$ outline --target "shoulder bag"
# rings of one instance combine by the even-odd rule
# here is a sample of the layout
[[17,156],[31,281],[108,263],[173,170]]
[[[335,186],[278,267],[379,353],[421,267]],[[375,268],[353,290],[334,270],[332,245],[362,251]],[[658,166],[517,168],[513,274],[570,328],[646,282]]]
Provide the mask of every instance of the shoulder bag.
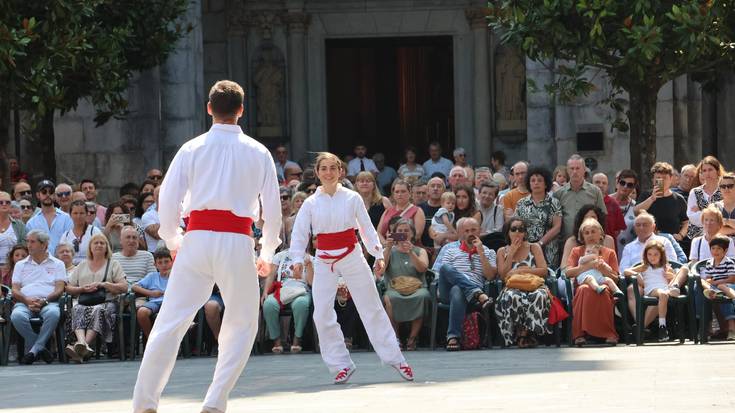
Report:
[[[107,292],[104,287],[99,287],[96,291],[89,293],[81,293],[79,296],[78,303],[82,305],[88,306],[92,306],[101,304],[106,301]],[[102,283],[106,282],[108,272],[110,263],[110,258],[108,258]]]

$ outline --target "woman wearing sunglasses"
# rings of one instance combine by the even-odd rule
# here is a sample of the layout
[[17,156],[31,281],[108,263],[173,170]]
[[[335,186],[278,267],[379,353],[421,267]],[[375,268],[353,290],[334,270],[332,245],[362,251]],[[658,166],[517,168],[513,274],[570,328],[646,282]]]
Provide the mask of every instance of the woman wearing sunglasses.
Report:
[[[548,320],[551,301],[547,289],[543,285],[533,291],[529,292],[508,288],[503,289],[496,304],[495,310],[501,332],[506,346],[510,346],[517,342],[519,348],[535,347],[538,343],[536,337],[552,333]],[[497,255],[498,272],[504,281],[514,274],[531,274],[545,278],[547,274],[547,264],[540,244],[528,242],[527,224],[520,217],[512,217],[506,224],[504,230],[507,245],[499,249]]]
[[723,216],[723,226],[720,232],[726,235],[731,236],[735,235],[735,173],[729,172],[723,175],[719,183],[719,189],[722,195],[723,199],[714,203],[720,210]]

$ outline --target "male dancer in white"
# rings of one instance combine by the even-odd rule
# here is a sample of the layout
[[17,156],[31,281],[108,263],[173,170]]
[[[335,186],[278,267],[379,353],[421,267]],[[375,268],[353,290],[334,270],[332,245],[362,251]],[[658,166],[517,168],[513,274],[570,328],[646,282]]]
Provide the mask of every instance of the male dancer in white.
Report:
[[[184,144],[173,159],[162,185],[159,199],[160,235],[172,251],[178,250],[162,306],[148,341],[133,395],[134,413],[152,413],[156,411],[160,397],[174,365],[179,344],[197,311],[205,304],[215,283],[219,286],[226,308],[219,337],[219,353],[213,380],[204,401],[202,412],[217,413],[225,411],[228,396],[246,363],[257,332],[259,300],[259,285],[256,271],[263,275],[268,272],[275,248],[281,243],[278,237],[281,224],[280,202],[275,165],[267,148],[243,133],[237,122],[243,111],[244,92],[238,84],[230,81],[219,81],[211,88],[207,109],[214,123],[208,132]],[[259,215],[259,198],[261,202],[264,222],[261,253],[256,263],[254,256],[254,242],[250,235],[252,223]],[[186,234],[182,235],[179,225],[181,217],[188,221]]]
[[344,165],[336,155],[329,153],[319,153],[315,167],[317,175],[322,184],[313,195],[305,200],[296,218],[289,253],[294,262],[294,275],[301,274],[303,257],[312,230],[317,237],[319,249],[316,254],[312,292],[314,307],[313,317],[320,340],[322,358],[332,373],[336,373],[334,384],[346,383],[354,372],[356,368],[345,345],[343,335],[338,323],[334,307],[338,275],[342,275],[350,292],[370,340],[382,362],[393,366],[405,380],[413,381],[413,373],[402,354],[394,331],[380,300],[371,271],[363,255],[355,234],[356,226],[369,253],[376,258],[374,267],[377,274],[384,272],[383,249],[360,196],[357,192],[344,188],[339,182]]

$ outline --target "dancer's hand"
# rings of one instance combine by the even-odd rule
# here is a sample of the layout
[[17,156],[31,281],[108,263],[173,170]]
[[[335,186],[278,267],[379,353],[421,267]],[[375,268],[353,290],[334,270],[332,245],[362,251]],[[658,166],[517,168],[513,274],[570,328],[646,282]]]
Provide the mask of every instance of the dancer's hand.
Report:
[[380,259],[376,259],[374,264],[373,266],[376,277],[379,277],[384,273],[385,269],[385,260],[381,258]]
[[273,265],[272,263],[269,263],[260,258],[259,257],[256,261],[256,266],[257,272],[260,277],[267,277],[270,273],[272,269]]
[[292,267],[292,277],[295,279],[300,279],[302,278],[303,270],[303,264],[301,263],[294,263]]

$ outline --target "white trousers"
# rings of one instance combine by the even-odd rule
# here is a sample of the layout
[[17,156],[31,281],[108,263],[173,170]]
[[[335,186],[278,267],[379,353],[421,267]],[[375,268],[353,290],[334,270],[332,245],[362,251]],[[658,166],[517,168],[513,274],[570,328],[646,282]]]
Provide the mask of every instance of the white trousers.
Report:
[[225,411],[228,396],[245,366],[257,333],[259,301],[259,287],[253,251],[254,243],[250,237],[240,234],[205,231],[193,231],[186,234],[175,261],[166,289],[162,306],[148,340],[133,395],[133,412],[138,413],[148,409],[157,409],[160,397],[174,367],[180,343],[196,313],[210,297],[214,283],[218,285],[226,308],[219,337],[219,353],[212,383],[204,400],[204,407]]
[[366,331],[376,353],[384,364],[393,365],[405,362],[394,331],[378,294],[371,270],[362,254],[362,249],[358,246],[355,250],[334,265],[334,273],[331,269],[331,260],[316,259],[312,293],[314,308],[313,318],[317,330],[322,358],[331,372],[335,373],[354,364],[346,347],[341,329],[338,323],[334,306],[337,287],[337,277],[341,275],[346,283]]

